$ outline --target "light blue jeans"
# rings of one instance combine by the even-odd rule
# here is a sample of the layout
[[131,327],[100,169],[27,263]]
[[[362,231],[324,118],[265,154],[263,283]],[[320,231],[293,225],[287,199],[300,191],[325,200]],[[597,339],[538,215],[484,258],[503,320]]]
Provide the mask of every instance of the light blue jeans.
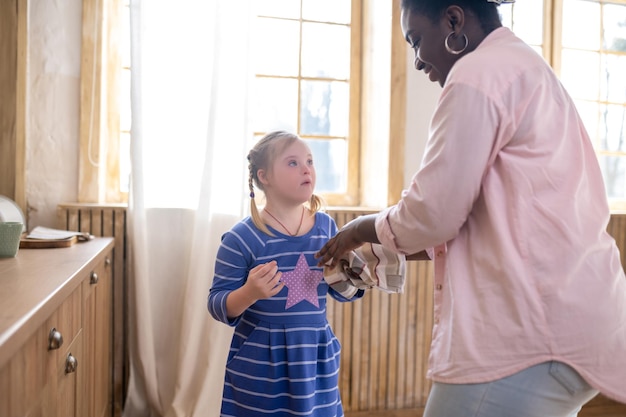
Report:
[[424,417],[576,417],[582,406],[598,394],[598,391],[589,386],[576,371],[564,363],[552,361],[533,366],[508,377],[488,383],[476,384],[456,384],[434,383],[425,408]]

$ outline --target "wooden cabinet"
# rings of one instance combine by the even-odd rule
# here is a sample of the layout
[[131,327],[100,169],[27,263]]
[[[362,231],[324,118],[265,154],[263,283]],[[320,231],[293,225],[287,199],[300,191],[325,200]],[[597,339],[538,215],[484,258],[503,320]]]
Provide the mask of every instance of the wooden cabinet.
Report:
[[16,258],[0,260],[0,417],[102,417],[111,415],[111,345],[111,270],[113,239],[99,238],[93,241],[76,244],[69,248],[20,250]]
[[89,279],[84,280],[82,284],[83,289],[84,311],[83,331],[86,351],[89,352],[85,365],[85,373],[90,376],[86,387],[88,402],[86,415],[94,417],[111,416],[112,376],[112,331],[111,264],[112,260],[109,255],[103,263],[98,264],[97,268],[89,274]]

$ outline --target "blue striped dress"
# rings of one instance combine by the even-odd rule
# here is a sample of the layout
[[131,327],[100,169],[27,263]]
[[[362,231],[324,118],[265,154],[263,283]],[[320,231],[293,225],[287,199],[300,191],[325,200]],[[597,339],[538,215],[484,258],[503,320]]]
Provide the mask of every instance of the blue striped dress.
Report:
[[[342,417],[343,412],[338,386],[338,375],[340,360],[340,344],[332,331],[326,317],[326,294],[340,301],[349,301],[328,287],[323,278],[322,269],[318,267],[314,255],[337,229],[333,219],[325,213],[317,212],[314,226],[306,235],[291,237],[271,228],[276,237],[269,236],[257,229],[249,217],[243,220],[222,236],[222,241],[216,259],[214,280],[208,298],[208,310],[214,318],[235,327],[227,362],[221,413],[221,417],[292,416]],[[250,270],[256,266],[272,260],[277,261],[285,286],[278,294],[271,298],[257,301],[239,317],[228,318],[226,312],[226,299],[229,293],[243,285]],[[362,290],[352,300],[363,297]]]

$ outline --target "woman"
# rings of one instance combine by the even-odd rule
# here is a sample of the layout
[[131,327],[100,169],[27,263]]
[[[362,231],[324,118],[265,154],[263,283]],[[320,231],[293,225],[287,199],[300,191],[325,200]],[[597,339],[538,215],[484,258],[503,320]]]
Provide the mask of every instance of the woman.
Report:
[[582,406],[599,392],[626,403],[626,282],[615,242],[606,232],[609,210],[601,172],[590,140],[572,100],[544,60],[500,23],[496,2],[487,0],[402,0],[402,29],[415,54],[415,67],[443,87],[431,124],[423,163],[397,204],[375,215],[363,216],[348,224],[317,253],[319,264],[333,265],[348,252],[367,242],[381,243],[415,259],[435,259],[434,324],[428,375],[434,382],[424,417],[513,417],[576,416]]

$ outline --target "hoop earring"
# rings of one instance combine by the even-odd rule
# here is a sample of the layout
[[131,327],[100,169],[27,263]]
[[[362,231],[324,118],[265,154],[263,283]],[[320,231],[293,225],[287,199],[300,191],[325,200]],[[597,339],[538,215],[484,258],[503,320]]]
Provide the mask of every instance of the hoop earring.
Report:
[[449,42],[450,38],[454,35],[454,31],[453,30],[446,38],[444,43],[446,49],[449,53],[454,55],[458,55],[465,51],[468,46],[469,41],[466,35],[462,33],[463,39],[464,37],[465,44],[462,49],[458,50],[455,50],[450,47]]

